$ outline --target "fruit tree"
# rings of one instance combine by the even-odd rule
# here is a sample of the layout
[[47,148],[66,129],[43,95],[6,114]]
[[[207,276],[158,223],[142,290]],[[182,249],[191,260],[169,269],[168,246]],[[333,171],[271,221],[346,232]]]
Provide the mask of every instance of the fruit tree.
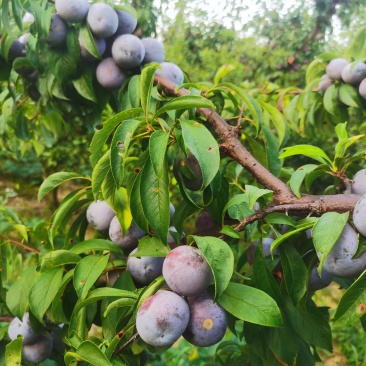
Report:
[[[61,186],[72,187],[55,208],[52,217],[28,221],[12,210],[1,205],[0,260],[0,364],[106,365],[142,365],[184,339],[195,347],[215,347],[216,364],[255,365],[316,365],[319,350],[333,351],[330,322],[345,326],[364,319],[366,308],[366,257],[365,246],[366,187],[364,118],[366,114],[366,28],[361,29],[343,54],[321,53],[306,66],[306,87],[248,88],[240,79],[236,84],[225,81],[233,67],[221,64],[212,81],[191,80],[174,59],[166,59],[164,43],[140,29],[136,9],[126,4],[87,0],[25,1],[1,1],[0,104],[2,108],[0,135],[3,150],[21,156],[46,154],[53,147],[81,135],[89,136],[90,173],[79,170],[77,152],[66,157],[75,162],[73,169],[48,175],[38,189],[39,201]],[[334,314],[314,302],[313,294],[333,282],[345,290]]]

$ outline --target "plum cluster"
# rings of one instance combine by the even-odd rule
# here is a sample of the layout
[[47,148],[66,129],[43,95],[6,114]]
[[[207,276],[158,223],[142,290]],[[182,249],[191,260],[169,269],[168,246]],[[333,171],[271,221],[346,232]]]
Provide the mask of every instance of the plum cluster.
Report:
[[[155,38],[149,37],[141,39],[133,33],[137,26],[137,20],[129,11],[115,9],[110,5],[99,2],[91,4],[86,0],[55,0],[56,13],[52,13],[49,31],[46,41],[48,46],[53,49],[66,49],[66,42],[69,28],[74,25],[77,30],[82,25],[87,24],[91,37],[88,44],[84,44],[85,38],[82,37],[80,31],[78,38],[80,49],[81,62],[94,65],[96,78],[99,84],[106,89],[113,90],[119,89],[129,76],[140,72],[140,67],[151,62],[161,63],[161,68],[156,73],[177,84],[182,84],[184,80],[184,75],[181,69],[174,63],[165,61],[165,51],[163,43]],[[8,61],[12,62],[17,58],[26,56],[25,48],[30,33],[25,33],[13,42],[8,53]],[[38,71],[32,67],[22,67],[15,70],[32,84],[30,95],[34,100],[38,100],[40,95],[36,93],[34,84],[38,76]],[[27,12],[23,19],[25,23],[34,23],[34,16]]]
[[206,291],[212,279],[212,272],[206,260],[198,248],[185,245],[181,245],[170,251],[163,262],[162,273],[167,285],[170,290],[160,290],[141,304],[136,316],[136,327],[141,339],[149,345],[162,349],[168,348],[182,336],[189,342],[196,346],[205,347],[216,344],[224,337],[227,327],[227,319],[225,310],[218,304],[214,302],[212,298]]
[[346,59],[340,58],[335,58],[330,61],[326,68],[326,73],[322,76],[320,81],[318,85],[318,90],[324,94],[327,89],[336,82],[343,82],[347,84],[351,85],[357,89],[360,96],[364,99],[366,99],[366,64],[363,62],[355,62],[349,63]]
[[16,339],[19,335],[23,336],[22,345],[22,357],[24,361],[38,364],[49,358],[53,350],[57,350],[59,339],[53,334],[44,329],[38,332],[33,329],[30,322],[29,313],[25,312],[21,321],[19,318],[14,318],[10,324],[9,323],[8,332],[9,338],[12,340]]

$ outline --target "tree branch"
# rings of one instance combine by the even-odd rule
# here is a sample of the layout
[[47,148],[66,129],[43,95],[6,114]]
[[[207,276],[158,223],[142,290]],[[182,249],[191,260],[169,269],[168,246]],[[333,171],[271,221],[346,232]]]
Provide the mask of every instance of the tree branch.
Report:
[[[341,213],[347,211],[352,212],[360,196],[352,194],[322,195],[305,195],[299,198],[295,196],[289,187],[257,161],[242,144],[236,132],[235,128],[231,126],[217,113],[213,110],[208,108],[198,108],[197,111],[206,118],[208,123],[212,126],[221,141],[220,150],[225,151],[229,156],[240,164],[261,184],[274,192],[274,197],[272,205],[265,209],[245,218],[239,223],[235,229],[239,231],[243,229],[249,223],[262,219],[268,214],[276,212],[285,212],[302,216],[309,214],[313,214],[318,216],[326,212],[332,211]],[[155,83],[159,85],[164,93],[171,96],[181,96],[188,95],[189,91],[184,88],[177,90],[178,86],[171,82],[160,76],[155,76]]]
[[0,237],[12,243],[25,249],[25,250],[33,252],[39,255],[40,253],[39,251],[20,242],[14,240],[1,234],[0,233]]

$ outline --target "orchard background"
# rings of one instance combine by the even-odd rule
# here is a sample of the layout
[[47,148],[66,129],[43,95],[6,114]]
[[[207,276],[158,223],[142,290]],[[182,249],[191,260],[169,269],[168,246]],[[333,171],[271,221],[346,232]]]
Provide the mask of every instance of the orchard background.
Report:
[[[53,365],[222,365],[307,365],[324,364],[363,365],[365,361],[364,313],[366,308],[365,214],[361,197],[366,191],[365,174],[356,182],[355,174],[365,168],[365,94],[358,82],[335,76],[321,80],[333,59],[344,58],[349,64],[349,74],[366,60],[366,7],[363,1],[293,1],[290,6],[280,1],[257,1],[258,7],[231,0],[223,1],[224,13],[211,11],[192,0],[103,2],[135,21],[133,45],[151,36],[165,44],[164,60],[176,64],[184,73],[184,80],[169,79],[158,62],[145,62],[127,67],[121,63],[114,69],[122,85],[106,88],[96,71],[101,60],[112,57],[115,31],[107,37],[105,52],[99,52],[93,25],[83,18],[65,23],[65,37],[60,41],[52,39],[54,14],[69,1],[3,0],[1,4],[0,114],[0,262],[0,365]],[[189,343],[187,331],[175,343],[160,347],[148,341],[143,330],[135,325],[141,313],[140,306],[156,293],[185,295],[179,301],[193,302],[168,279],[167,270],[143,285],[133,275],[130,253],[138,245],[137,257],[153,257],[160,262],[178,247],[198,249],[210,269],[208,295],[227,316],[223,338],[207,348]],[[115,244],[108,224],[97,231],[94,216],[106,218],[105,212],[122,227],[122,242]],[[18,337],[8,327],[16,322],[31,331]],[[96,200],[108,202],[107,211],[90,212]],[[31,363],[32,355],[47,355]],[[85,59],[79,41],[89,54]]]

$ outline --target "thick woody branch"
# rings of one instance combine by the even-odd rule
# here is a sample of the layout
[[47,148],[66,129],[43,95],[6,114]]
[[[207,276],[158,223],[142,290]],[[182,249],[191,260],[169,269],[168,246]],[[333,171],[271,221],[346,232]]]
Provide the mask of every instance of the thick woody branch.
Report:
[[[221,141],[221,148],[233,159],[243,166],[260,184],[274,192],[274,196],[273,203],[269,207],[243,219],[235,229],[239,231],[243,229],[246,225],[252,222],[263,219],[266,215],[276,212],[284,212],[301,216],[305,216],[311,214],[319,216],[323,213],[332,211],[341,213],[347,211],[352,212],[360,196],[352,194],[324,195],[305,195],[299,198],[295,196],[289,187],[257,161],[242,144],[238,136],[235,128],[230,126],[220,115],[213,110],[208,108],[198,108],[197,111],[206,118],[208,123],[212,126]],[[177,85],[159,76],[155,76],[155,83],[159,84],[165,94],[173,96],[181,96],[188,95],[189,91],[182,89],[177,90]]]
[[[220,115],[210,108],[198,108],[197,111],[211,124],[222,143],[222,147],[227,151],[228,155],[238,162],[240,164],[261,184],[274,192],[275,200],[285,201],[294,197],[294,195],[288,186],[270,172],[262,165],[247,151],[238,138],[235,128],[231,127]],[[189,95],[189,91],[182,89],[176,90],[177,85],[160,76],[155,76],[155,82],[161,86],[165,94],[175,96],[180,96]]]

